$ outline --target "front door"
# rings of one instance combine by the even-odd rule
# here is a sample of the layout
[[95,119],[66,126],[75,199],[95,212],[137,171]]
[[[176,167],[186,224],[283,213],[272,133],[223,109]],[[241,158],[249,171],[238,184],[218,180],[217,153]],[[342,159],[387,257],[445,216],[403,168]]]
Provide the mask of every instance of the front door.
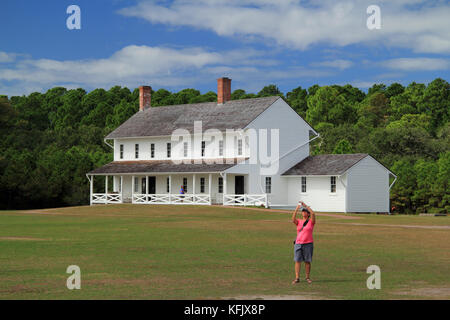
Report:
[[[156,177],[148,177],[148,182],[149,184],[148,189],[148,193],[151,194],[155,194],[156,192]],[[142,184],[141,182],[142,192],[140,193],[145,194],[146,192],[146,178],[142,178]]]
[[149,194],[155,194],[156,192],[156,177],[152,176],[154,177],[149,177]]
[[244,176],[235,176],[235,194],[244,194]]

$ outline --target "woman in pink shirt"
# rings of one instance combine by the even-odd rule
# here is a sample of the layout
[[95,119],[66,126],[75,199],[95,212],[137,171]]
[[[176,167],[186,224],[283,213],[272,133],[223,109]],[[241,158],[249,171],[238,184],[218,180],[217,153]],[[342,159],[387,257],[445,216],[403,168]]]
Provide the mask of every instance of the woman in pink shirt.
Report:
[[[297,227],[297,236],[294,242],[294,251],[295,271],[296,277],[292,284],[299,283],[299,275],[301,267],[301,262],[305,262],[306,279],[307,283],[311,283],[310,274],[313,251],[313,231],[316,220],[315,218],[315,214],[312,209],[303,202],[299,202],[292,216],[292,221]],[[302,219],[297,219],[296,215],[299,210],[301,210]]]

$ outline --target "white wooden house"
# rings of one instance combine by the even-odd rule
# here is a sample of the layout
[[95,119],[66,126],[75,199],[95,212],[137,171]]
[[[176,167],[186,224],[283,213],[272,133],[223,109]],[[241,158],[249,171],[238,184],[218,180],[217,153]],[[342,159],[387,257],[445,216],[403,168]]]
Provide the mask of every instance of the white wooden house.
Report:
[[[218,102],[151,107],[151,87],[140,86],[140,110],[107,136],[104,141],[114,149],[114,161],[86,174],[90,181],[90,204],[129,202],[139,204],[189,204],[260,205],[275,207],[292,207],[301,199],[318,211],[341,212],[389,212],[389,177],[396,176],[368,154],[362,154],[310,156],[309,143],[320,135],[279,96],[231,101],[231,79],[221,77],[218,81]],[[94,191],[94,179],[98,176],[106,176],[104,189]],[[184,193],[179,192],[183,185]]]

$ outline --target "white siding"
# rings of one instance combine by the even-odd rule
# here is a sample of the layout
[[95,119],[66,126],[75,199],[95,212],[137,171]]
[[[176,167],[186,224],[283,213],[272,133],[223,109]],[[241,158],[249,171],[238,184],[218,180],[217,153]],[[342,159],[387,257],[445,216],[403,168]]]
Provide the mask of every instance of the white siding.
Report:
[[371,157],[367,156],[348,171],[347,202],[347,212],[389,212],[389,171]]
[[[216,137],[210,134],[205,134],[201,136],[193,138],[188,143],[188,156],[184,158],[184,148],[183,144],[184,140],[172,141],[170,136],[164,137],[155,137],[114,139],[114,161],[147,160],[163,160],[198,159],[202,158],[207,159],[245,157],[249,157],[249,149],[245,142],[245,136],[241,137],[238,133],[229,134],[229,138],[226,138],[224,133],[222,138],[219,136]],[[237,138],[243,139],[242,150],[242,155],[237,154]],[[224,143],[223,157],[219,155],[218,141],[223,139]],[[201,142],[206,141],[205,154],[203,158],[201,154]],[[167,143],[171,143],[171,157],[167,159]],[[155,144],[155,157],[151,159],[151,143]],[[135,144],[139,144],[139,158],[135,159]],[[120,145],[124,145],[123,159],[120,159]],[[195,143],[195,148],[193,147]]]
[[[279,129],[279,156],[281,157],[294,148],[306,142],[304,146],[290,153],[278,162],[278,171],[272,175],[272,192],[269,196],[269,203],[272,205],[282,205],[287,203],[287,185],[285,180],[279,176],[285,171],[308,156],[309,154],[309,134],[310,126],[286,103],[281,99],[279,99],[248,125],[248,129],[268,129],[267,136],[268,151],[272,147],[270,141],[270,129]],[[234,173],[249,173],[247,184],[248,188],[246,192],[250,194],[260,194],[265,193],[265,176],[260,175],[259,153],[259,147],[251,148],[250,160],[245,164],[241,164],[228,169],[227,172]],[[234,190],[229,185],[228,190],[234,193]],[[250,162],[257,164],[247,164]]]
[[298,201],[302,201],[309,205],[313,210],[321,212],[345,212],[346,192],[345,183],[346,185],[346,175],[336,178],[336,192],[331,194],[331,187],[330,176],[308,176],[306,183],[307,188],[305,193],[301,193],[301,177],[286,177],[282,178],[288,186],[288,202],[289,206],[293,206],[297,205]]

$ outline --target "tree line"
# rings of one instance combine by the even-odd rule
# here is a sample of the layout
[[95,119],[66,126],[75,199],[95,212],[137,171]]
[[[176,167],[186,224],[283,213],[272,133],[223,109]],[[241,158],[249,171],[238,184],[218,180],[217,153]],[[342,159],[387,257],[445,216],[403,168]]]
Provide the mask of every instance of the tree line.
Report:
[[[232,100],[279,95],[322,135],[311,144],[311,154],[340,153],[369,153],[399,177],[391,190],[391,205],[398,213],[439,212],[448,212],[450,208],[448,186],[450,178],[450,133],[449,114],[450,106],[450,84],[440,77],[427,84],[412,82],[406,87],[398,83],[389,85],[377,84],[368,89],[367,93],[350,85],[312,86],[308,88],[298,87],[284,94],[273,84],[265,87],[257,93],[249,93],[241,89],[234,90],[231,96]],[[139,90],[116,86],[108,90],[98,89],[88,92],[80,88],[71,90],[61,87],[55,87],[44,93],[35,92],[26,96],[0,97],[0,209],[39,208],[88,204],[89,190],[86,172],[112,161],[112,150],[102,141],[105,136],[134,114],[139,108]],[[216,101],[217,96],[215,92],[202,93],[195,89],[190,88],[175,92],[163,89],[152,92],[152,106],[158,106]]]

